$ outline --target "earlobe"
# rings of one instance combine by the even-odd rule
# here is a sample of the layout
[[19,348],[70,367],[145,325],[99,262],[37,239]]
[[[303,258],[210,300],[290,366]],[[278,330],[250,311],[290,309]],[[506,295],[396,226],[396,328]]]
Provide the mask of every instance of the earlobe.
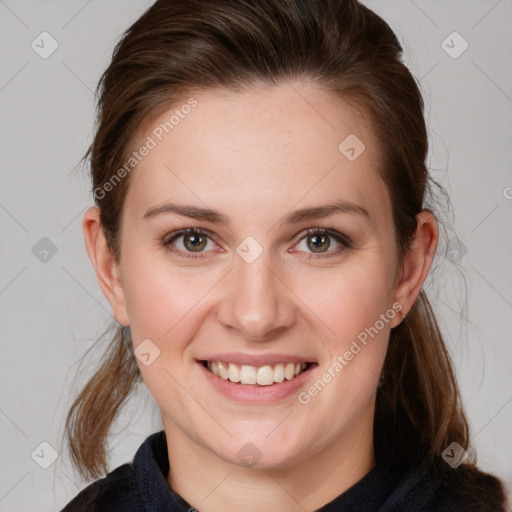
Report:
[[83,217],[82,224],[87,252],[95,270],[99,284],[105,296],[109,302],[116,320],[121,324],[126,326],[130,324],[127,313],[124,287],[120,275],[120,269],[108,245],[101,225],[100,216],[100,211],[98,207],[91,207],[85,213]]
[[428,210],[424,210],[416,216],[418,224],[414,238],[409,249],[405,255],[401,271],[399,272],[394,292],[395,301],[401,304],[401,317],[396,317],[396,321],[392,323],[392,327],[399,325],[403,318],[411,309],[423,286],[434,258],[438,240],[438,229],[437,222],[433,213]]

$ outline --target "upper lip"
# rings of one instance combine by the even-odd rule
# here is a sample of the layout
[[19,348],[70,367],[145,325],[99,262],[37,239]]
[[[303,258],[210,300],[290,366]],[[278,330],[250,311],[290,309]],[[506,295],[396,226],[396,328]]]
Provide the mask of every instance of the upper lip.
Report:
[[277,353],[253,355],[241,353],[218,353],[196,359],[199,361],[220,361],[226,363],[232,363],[240,365],[255,366],[272,365],[280,363],[314,363],[313,359],[309,358],[309,359],[302,356],[286,354],[275,354]]

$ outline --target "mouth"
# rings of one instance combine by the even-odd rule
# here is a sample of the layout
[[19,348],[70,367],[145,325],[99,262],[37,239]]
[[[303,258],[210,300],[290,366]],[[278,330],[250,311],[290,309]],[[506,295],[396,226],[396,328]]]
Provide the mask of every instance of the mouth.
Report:
[[272,386],[287,381],[292,381],[318,364],[308,362],[265,364],[259,366],[241,365],[234,363],[228,363],[221,361],[211,361],[203,360],[198,362],[204,366],[209,372],[220,379],[242,386],[253,386],[257,387]]

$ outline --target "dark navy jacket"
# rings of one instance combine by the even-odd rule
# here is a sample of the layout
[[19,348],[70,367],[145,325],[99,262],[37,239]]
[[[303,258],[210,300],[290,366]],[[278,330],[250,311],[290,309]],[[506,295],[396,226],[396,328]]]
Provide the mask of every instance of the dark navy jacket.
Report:
[[[492,476],[476,470],[468,470],[463,466],[453,469],[441,459],[439,464],[423,464],[400,476],[379,464],[358,482],[335,499],[321,508],[319,512],[492,512],[505,512],[500,482]],[[132,462],[122,465],[103,478],[92,483],[78,494],[61,512],[196,512],[189,504],[171,489],[166,480],[169,469],[166,438],[163,430],[147,437],[136,453]],[[470,496],[461,484],[462,480],[471,481],[476,490]]]

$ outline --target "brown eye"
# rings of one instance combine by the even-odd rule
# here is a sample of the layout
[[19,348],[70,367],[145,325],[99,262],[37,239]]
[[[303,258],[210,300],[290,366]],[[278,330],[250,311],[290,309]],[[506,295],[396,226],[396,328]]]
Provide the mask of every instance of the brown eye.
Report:
[[320,235],[314,234],[307,237],[308,242],[307,243],[308,247],[314,252],[323,252],[328,249],[330,245],[330,241],[328,236],[324,235]]
[[[312,228],[306,231],[305,236],[301,239],[297,245],[299,252],[304,252],[306,258],[314,258],[316,253],[319,258],[340,255],[345,249],[352,248],[352,241],[346,236],[332,229],[326,228]],[[333,239],[335,242],[335,246],[333,250],[330,250]],[[302,243],[305,247],[299,247]]]
[[214,249],[215,245],[212,241],[212,235],[208,232],[204,230],[196,228],[185,228],[187,229],[178,230],[162,240],[162,245],[180,256],[187,258],[204,258],[205,248],[210,240]]
[[187,250],[194,252],[198,252],[202,250],[206,245],[206,237],[200,234],[196,234],[192,233],[193,234],[189,234],[183,235],[183,244]]

